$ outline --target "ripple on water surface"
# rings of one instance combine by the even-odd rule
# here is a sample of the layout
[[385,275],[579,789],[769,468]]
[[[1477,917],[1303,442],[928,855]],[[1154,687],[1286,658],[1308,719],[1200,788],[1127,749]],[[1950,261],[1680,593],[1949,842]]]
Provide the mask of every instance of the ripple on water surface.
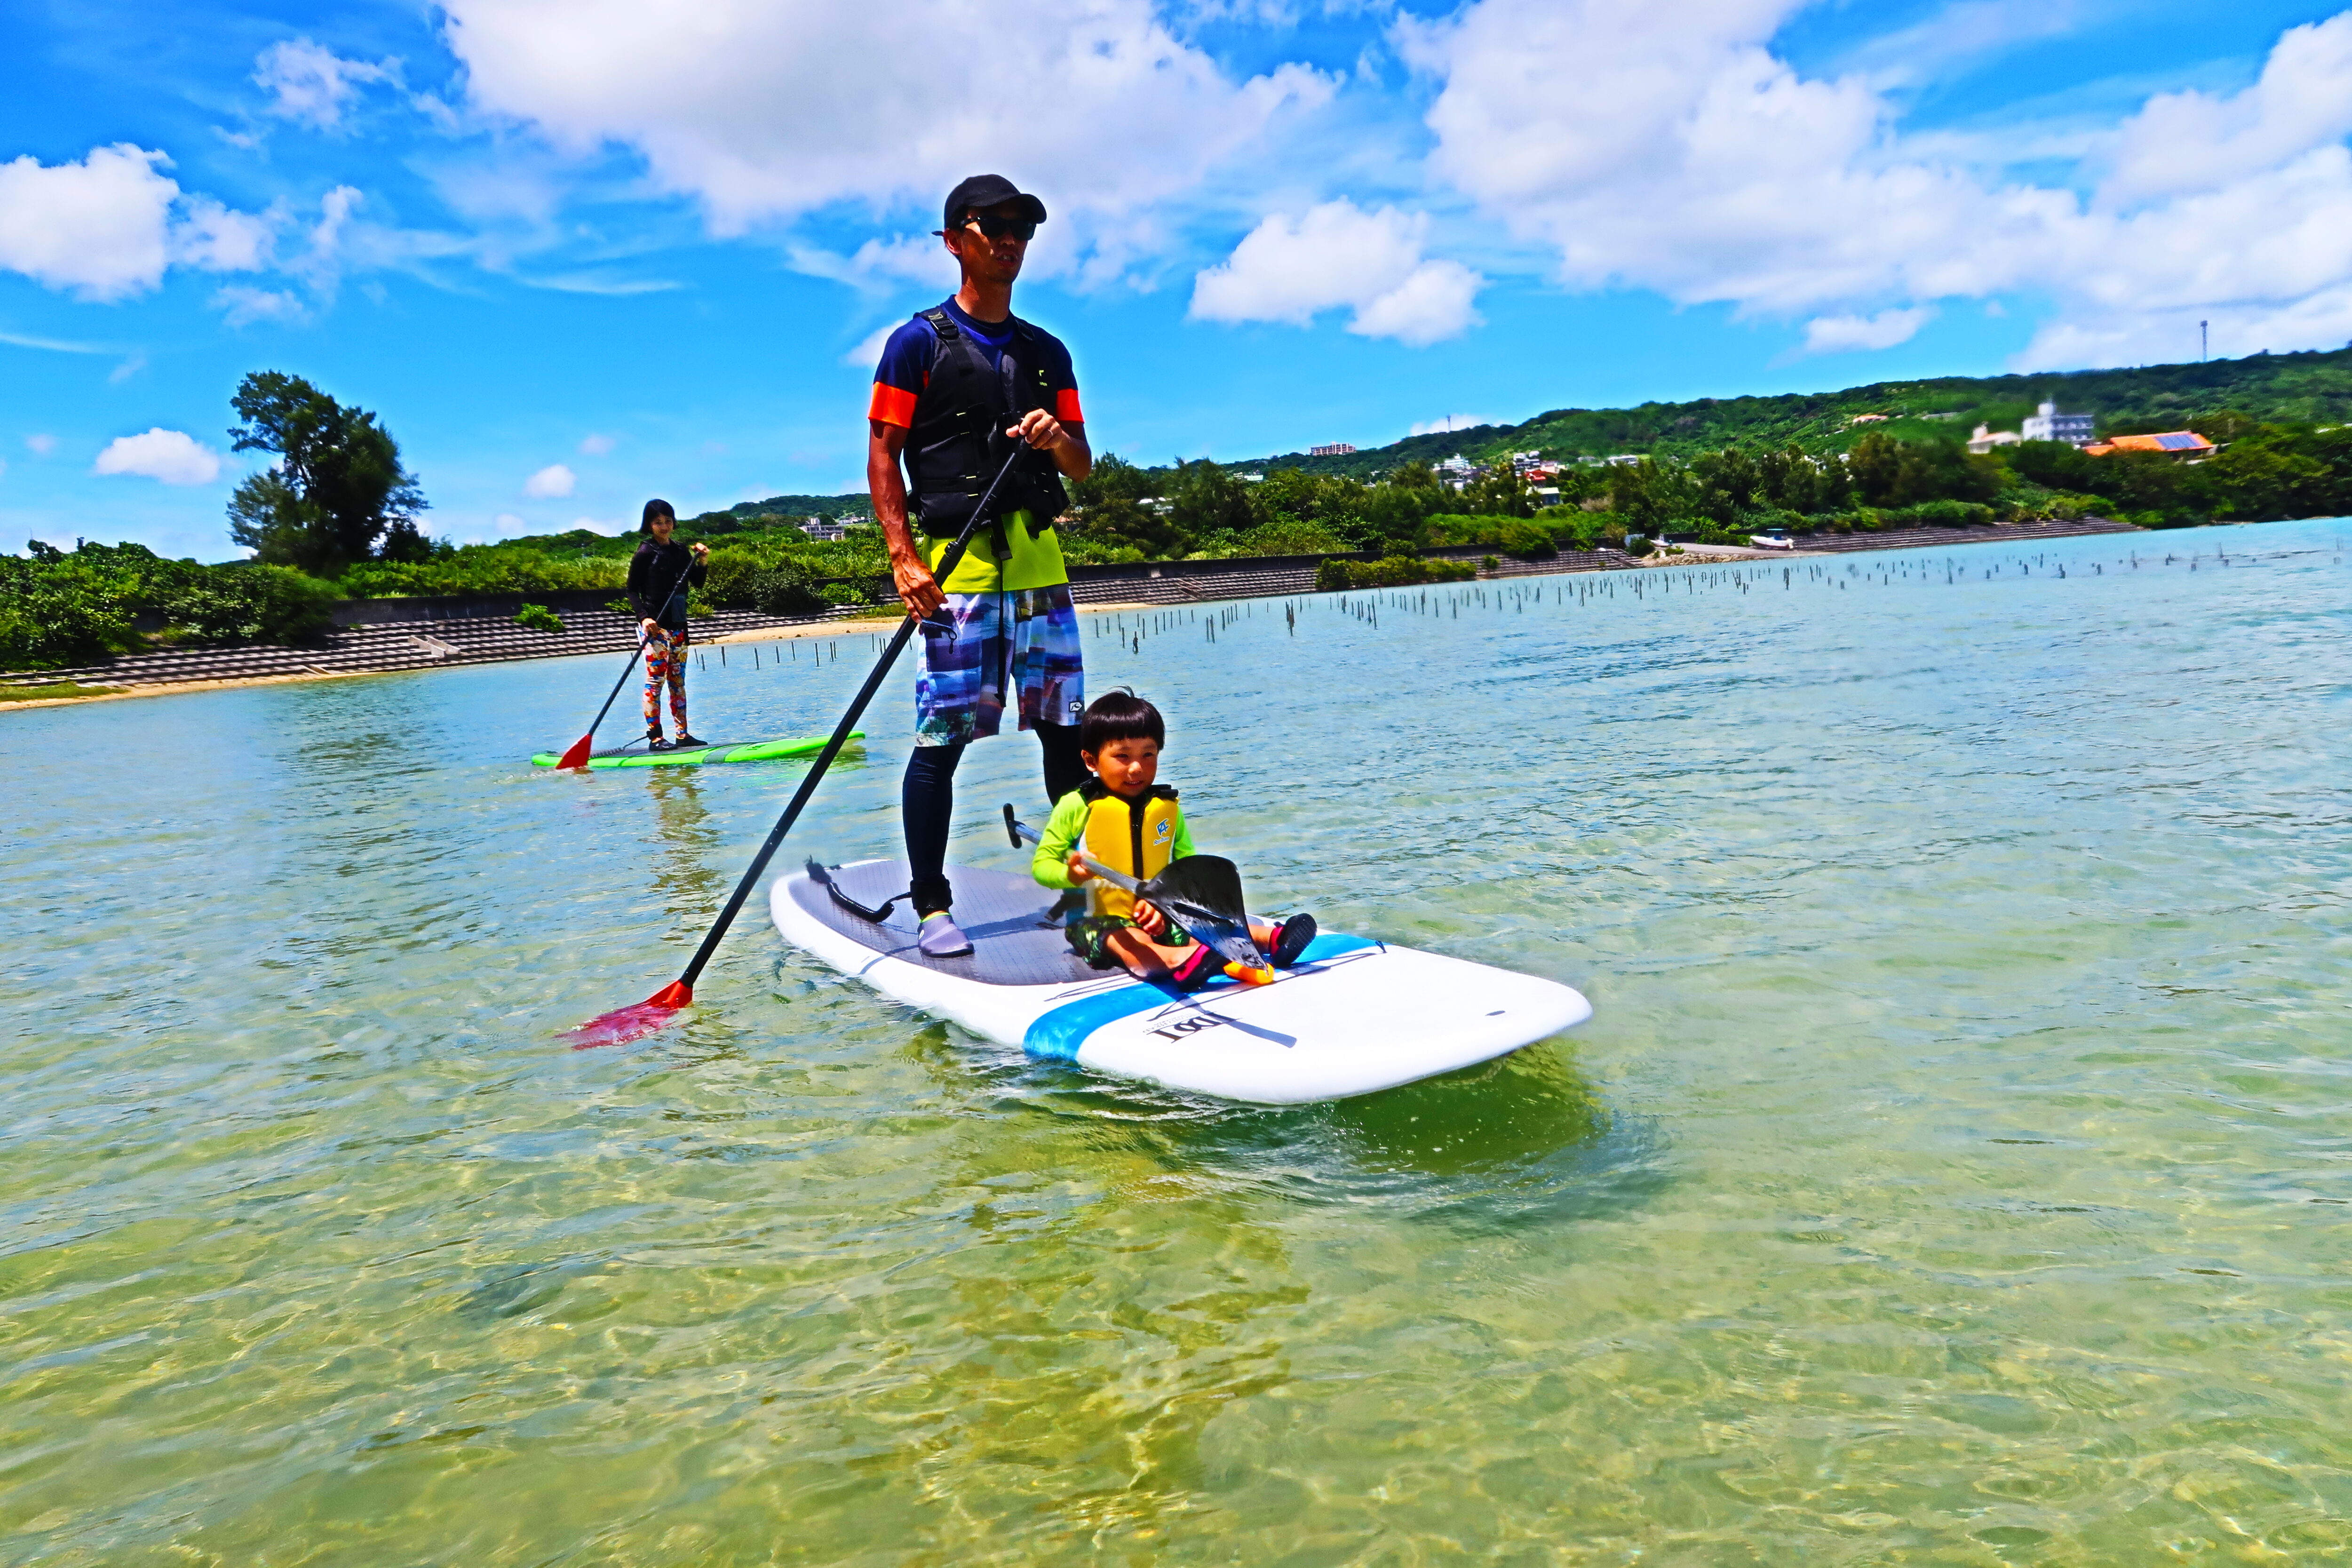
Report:
[[[1092,682],[1133,681],[1170,711],[1168,764],[1204,847],[1234,852],[1265,903],[1580,986],[1599,1008],[1589,1026],[1473,1071],[1336,1106],[1223,1106],[1034,1064],[892,1005],[741,926],[681,1029],[628,1050],[568,1052],[556,1033],[676,972],[802,765],[557,778],[521,759],[572,731],[610,678],[602,659],[479,668],[1,715],[18,795],[0,856],[19,937],[0,1152],[1,1561],[30,1563],[1122,1561],[2055,1563],[2333,1560],[2352,1548],[2347,1264],[2345,523],[2326,522],[1910,552],[1753,568],[1540,580],[1282,608],[1265,603],[1088,625]],[[696,727],[714,735],[822,731],[871,657],[853,635],[839,659],[697,670]],[[834,858],[890,852],[909,683],[900,671],[794,842]],[[1013,739],[977,747],[962,767],[961,851],[1003,865],[995,803],[1035,804],[1034,750]]]

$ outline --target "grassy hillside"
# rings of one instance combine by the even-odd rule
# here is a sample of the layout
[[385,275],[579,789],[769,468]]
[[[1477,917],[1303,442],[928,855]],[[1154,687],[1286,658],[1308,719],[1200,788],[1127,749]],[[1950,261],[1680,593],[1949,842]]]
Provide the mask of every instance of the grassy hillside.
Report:
[[[1519,425],[1492,425],[1406,439],[1381,447],[1333,458],[1286,453],[1223,466],[1253,471],[1291,466],[1308,472],[1368,479],[1407,462],[1428,464],[1458,453],[1477,461],[1508,451],[1533,450],[1556,458],[1620,454],[1686,457],[1739,443],[1800,447],[1812,453],[1843,449],[1872,428],[1908,439],[1964,439],[1979,421],[2011,430],[2043,398],[2054,398],[2063,411],[2095,413],[2102,435],[2183,427],[2201,414],[2228,408],[2263,421],[2313,423],[2352,421],[2352,346],[2347,349],[2115,370],[1879,383],[1833,392],[1645,404],[1627,409],[1552,409]],[[1868,412],[1895,416],[1885,423],[1853,426],[1851,417]]]

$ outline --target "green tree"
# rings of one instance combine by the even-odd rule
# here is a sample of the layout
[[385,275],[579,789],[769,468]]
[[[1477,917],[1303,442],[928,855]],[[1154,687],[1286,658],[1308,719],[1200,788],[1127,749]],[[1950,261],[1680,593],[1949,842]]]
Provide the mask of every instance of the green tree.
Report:
[[1073,538],[1097,545],[1115,556],[1133,551],[1129,559],[1161,559],[1181,552],[1182,536],[1161,499],[1151,492],[1163,481],[1161,474],[1137,467],[1111,453],[1097,458],[1087,479],[1070,482],[1074,522],[1070,525]]
[[362,560],[419,561],[434,553],[414,520],[427,506],[413,475],[403,468],[397,443],[370,412],[342,405],[302,378],[264,371],[247,375],[231,402],[244,422],[231,430],[235,450],[272,452],[278,461],[238,485],[229,502],[230,535],[265,563],[293,566],[320,577],[332,577]]
[[1671,524],[1693,516],[1696,503],[1696,488],[1687,470],[1679,465],[1663,464],[1646,457],[1637,463],[1612,468],[1612,508],[1623,523],[1627,532],[1654,538],[1661,536]]
[[149,639],[138,629],[142,621],[154,627],[155,639],[173,646],[302,641],[325,627],[337,593],[328,584],[280,567],[242,564],[216,566],[162,559],[142,545],[79,542],[71,552],[32,540],[26,557],[0,556],[0,668],[46,668],[142,649]]
[[2000,469],[1991,459],[1973,456],[1949,441],[1905,441],[1875,430],[1859,439],[1848,452],[1846,465],[1856,498],[1865,506],[1900,508],[1928,500],[1953,500],[1990,501],[2000,487]]
[[1689,466],[1693,492],[1691,505],[1695,513],[1722,528],[1731,528],[1759,506],[1760,477],[1757,462],[1746,448],[1735,446],[1698,456]]
[[2352,426],[2328,429],[2265,425],[2251,429],[2233,429],[2234,442],[2228,448],[2184,476],[2184,484],[2212,516],[2253,521],[2352,513]]
[[1354,531],[1339,531],[1359,548],[1378,548],[1391,554],[1405,554],[1421,547],[1425,538],[1426,522],[1439,493],[1435,487],[1390,482],[1370,488],[1364,495]]
[[1507,458],[1493,471],[1466,484],[1461,495],[1461,510],[1467,514],[1523,518],[1532,517],[1535,510],[1532,489],[1509,467]]
[[1765,504],[1798,514],[1817,515],[1834,512],[1848,503],[1853,485],[1843,464],[1818,459],[1791,443],[1779,449],[1766,449],[1757,457],[1758,491]]
[[1171,505],[1171,521],[1188,544],[1220,532],[1242,533],[1255,526],[1258,519],[1248,483],[1210,461],[1203,459],[1187,463],[1181,460],[1169,482],[1167,497]]

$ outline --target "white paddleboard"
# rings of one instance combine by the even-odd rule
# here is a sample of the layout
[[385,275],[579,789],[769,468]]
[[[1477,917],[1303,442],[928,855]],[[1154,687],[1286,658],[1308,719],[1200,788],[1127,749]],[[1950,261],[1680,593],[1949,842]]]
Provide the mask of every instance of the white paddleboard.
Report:
[[[1578,991],[1551,981],[1354,936],[1325,932],[1272,985],[1244,986],[1225,980],[1192,995],[1087,967],[1067,949],[1052,890],[1006,872],[951,868],[958,921],[975,945],[970,956],[930,959],[916,947],[917,921],[903,899],[878,925],[848,911],[804,871],[777,880],[771,890],[772,917],[785,941],[888,996],[1041,1058],[1066,1060],[1093,1071],[1228,1100],[1275,1104],[1328,1100],[1373,1092],[1489,1060],[1584,1022],[1592,1007]],[[853,900],[874,909],[908,887],[904,863],[875,860],[835,868],[829,874]]]

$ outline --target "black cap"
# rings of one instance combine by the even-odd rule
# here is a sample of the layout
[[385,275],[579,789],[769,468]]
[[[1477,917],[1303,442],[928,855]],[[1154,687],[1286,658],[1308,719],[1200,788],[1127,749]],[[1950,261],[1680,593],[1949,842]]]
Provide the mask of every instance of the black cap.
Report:
[[1008,180],[997,174],[979,174],[964,179],[947,195],[942,221],[949,231],[960,227],[965,216],[972,209],[992,207],[1010,201],[1024,203],[1023,214],[1030,222],[1041,224],[1047,220],[1046,208],[1037,197],[1021,192]]

